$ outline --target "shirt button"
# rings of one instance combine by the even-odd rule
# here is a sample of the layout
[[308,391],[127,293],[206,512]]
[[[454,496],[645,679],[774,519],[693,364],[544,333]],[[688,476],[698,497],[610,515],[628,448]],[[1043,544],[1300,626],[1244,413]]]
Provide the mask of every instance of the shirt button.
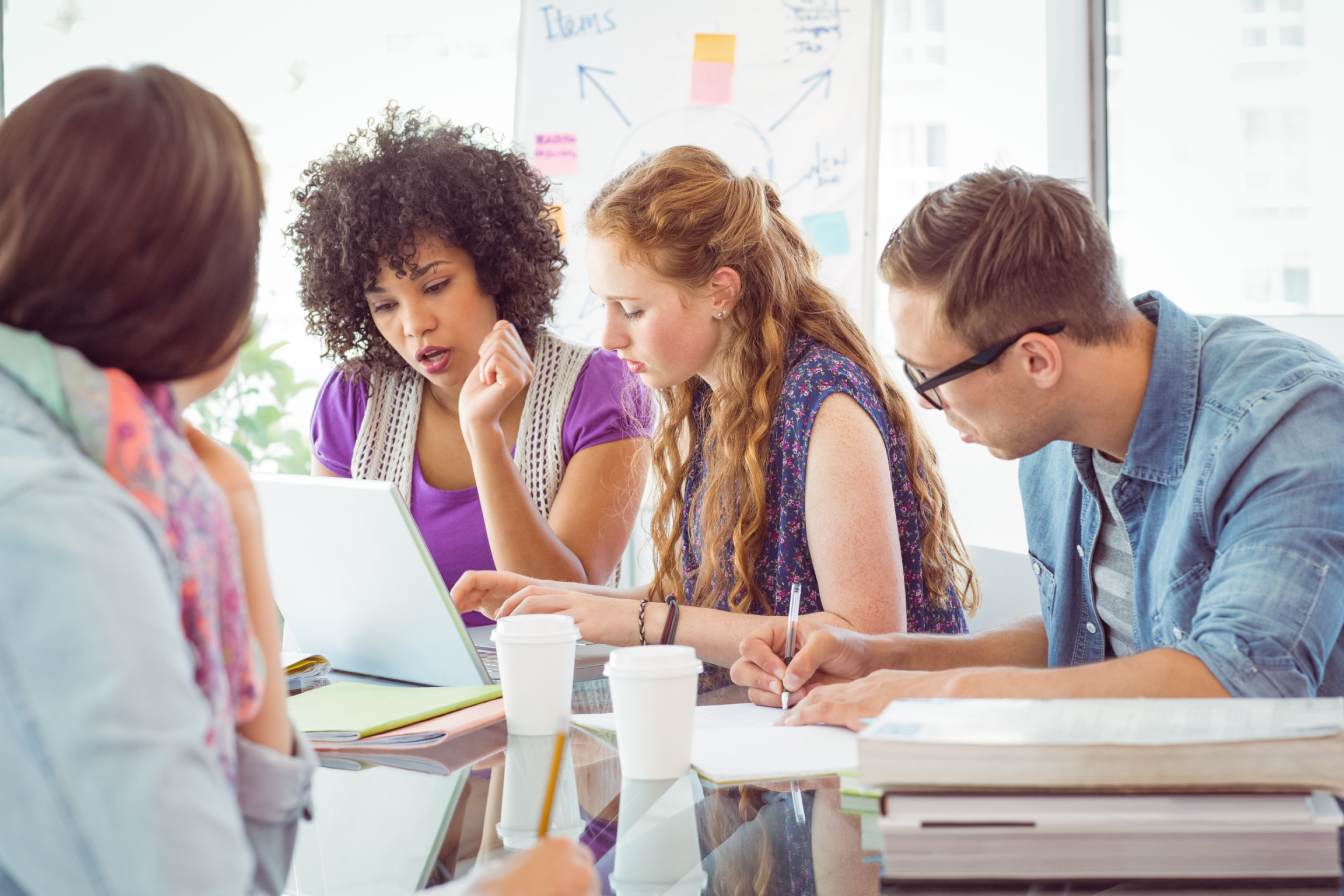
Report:
[[1185,632],[1178,626],[1173,626],[1173,634],[1176,640],[1181,640],[1185,637]]
[[1083,546],[1080,544],[1076,546],[1076,551],[1079,558],[1082,559],[1084,556],[1084,551]]
[[1032,565],[1032,569],[1034,574],[1039,577],[1041,574],[1042,569],[1040,563],[1033,561]]
[[1087,622],[1085,627],[1090,634],[1094,634],[1097,632],[1097,628],[1095,624],[1091,622]]

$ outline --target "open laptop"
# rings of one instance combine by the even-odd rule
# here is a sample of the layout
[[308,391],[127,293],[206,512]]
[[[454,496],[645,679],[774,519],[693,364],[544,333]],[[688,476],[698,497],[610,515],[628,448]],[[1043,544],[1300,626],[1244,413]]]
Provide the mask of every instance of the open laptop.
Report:
[[[254,474],[254,480],[261,509],[265,548],[275,599],[284,618],[286,647],[325,655],[338,670],[427,685],[482,684],[498,680],[496,657],[489,634],[493,627],[466,628],[406,506],[392,483],[324,477]],[[576,653],[575,681],[599,678],[610,647],[580,643]]]

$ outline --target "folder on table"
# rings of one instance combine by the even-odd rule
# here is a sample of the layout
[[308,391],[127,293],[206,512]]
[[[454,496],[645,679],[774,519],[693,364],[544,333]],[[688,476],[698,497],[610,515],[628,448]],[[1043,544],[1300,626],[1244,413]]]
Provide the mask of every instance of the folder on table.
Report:
[[475,732],[503,721],[505,717],[502,697],[489,701],[355,740],[327,740],[308,736],[316,750],[402,751],[419,749]]
[[[338,682],[288,698],[288,708],[295,725],[314,741],[342,742],[346,744],[499,698],[501,693],[499,685],[477,685],[446,687],[401,687],[349,682]],[[439,739],[431,735],[428,740]]]

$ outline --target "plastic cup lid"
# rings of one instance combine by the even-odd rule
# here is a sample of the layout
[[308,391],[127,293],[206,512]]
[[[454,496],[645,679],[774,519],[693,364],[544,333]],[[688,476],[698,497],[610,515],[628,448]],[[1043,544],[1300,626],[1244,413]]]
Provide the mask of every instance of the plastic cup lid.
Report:
[[612,652],[604,669],[604,674],[609,677],[654,678],[680,677],[686,675],[697,675],[703,671],[703,664],[698,659],[692,647],[681,645],[651,645],[616,649]]
[[491,634],[491,640],[497,643],[556,643],[579,640],[580,630],[570,616],[558,614],[527,614],[508,616],[499,620]]

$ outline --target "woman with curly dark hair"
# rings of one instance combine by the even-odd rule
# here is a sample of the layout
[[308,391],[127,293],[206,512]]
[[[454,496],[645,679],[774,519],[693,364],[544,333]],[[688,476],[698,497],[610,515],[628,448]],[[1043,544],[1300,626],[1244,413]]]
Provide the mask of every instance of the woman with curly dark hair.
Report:
[[310,331],[323,340],[326,355],[341,363],[320,389],[312,419],[313,473],[396,482],[447,584],[466,570],[495,568],[573,582],[605,583],[613,577],[631,530],[647,472],[651,405],[646,391],[614,354],[567,342],[542,326],[551,315],[565,260],[545,199],[547,183],[520,154],[493,146],[482,129],[465,129],[392,106],[305,171],[305,183],[293,194],[300,212],[287,232],[301,270],[301,295]]

